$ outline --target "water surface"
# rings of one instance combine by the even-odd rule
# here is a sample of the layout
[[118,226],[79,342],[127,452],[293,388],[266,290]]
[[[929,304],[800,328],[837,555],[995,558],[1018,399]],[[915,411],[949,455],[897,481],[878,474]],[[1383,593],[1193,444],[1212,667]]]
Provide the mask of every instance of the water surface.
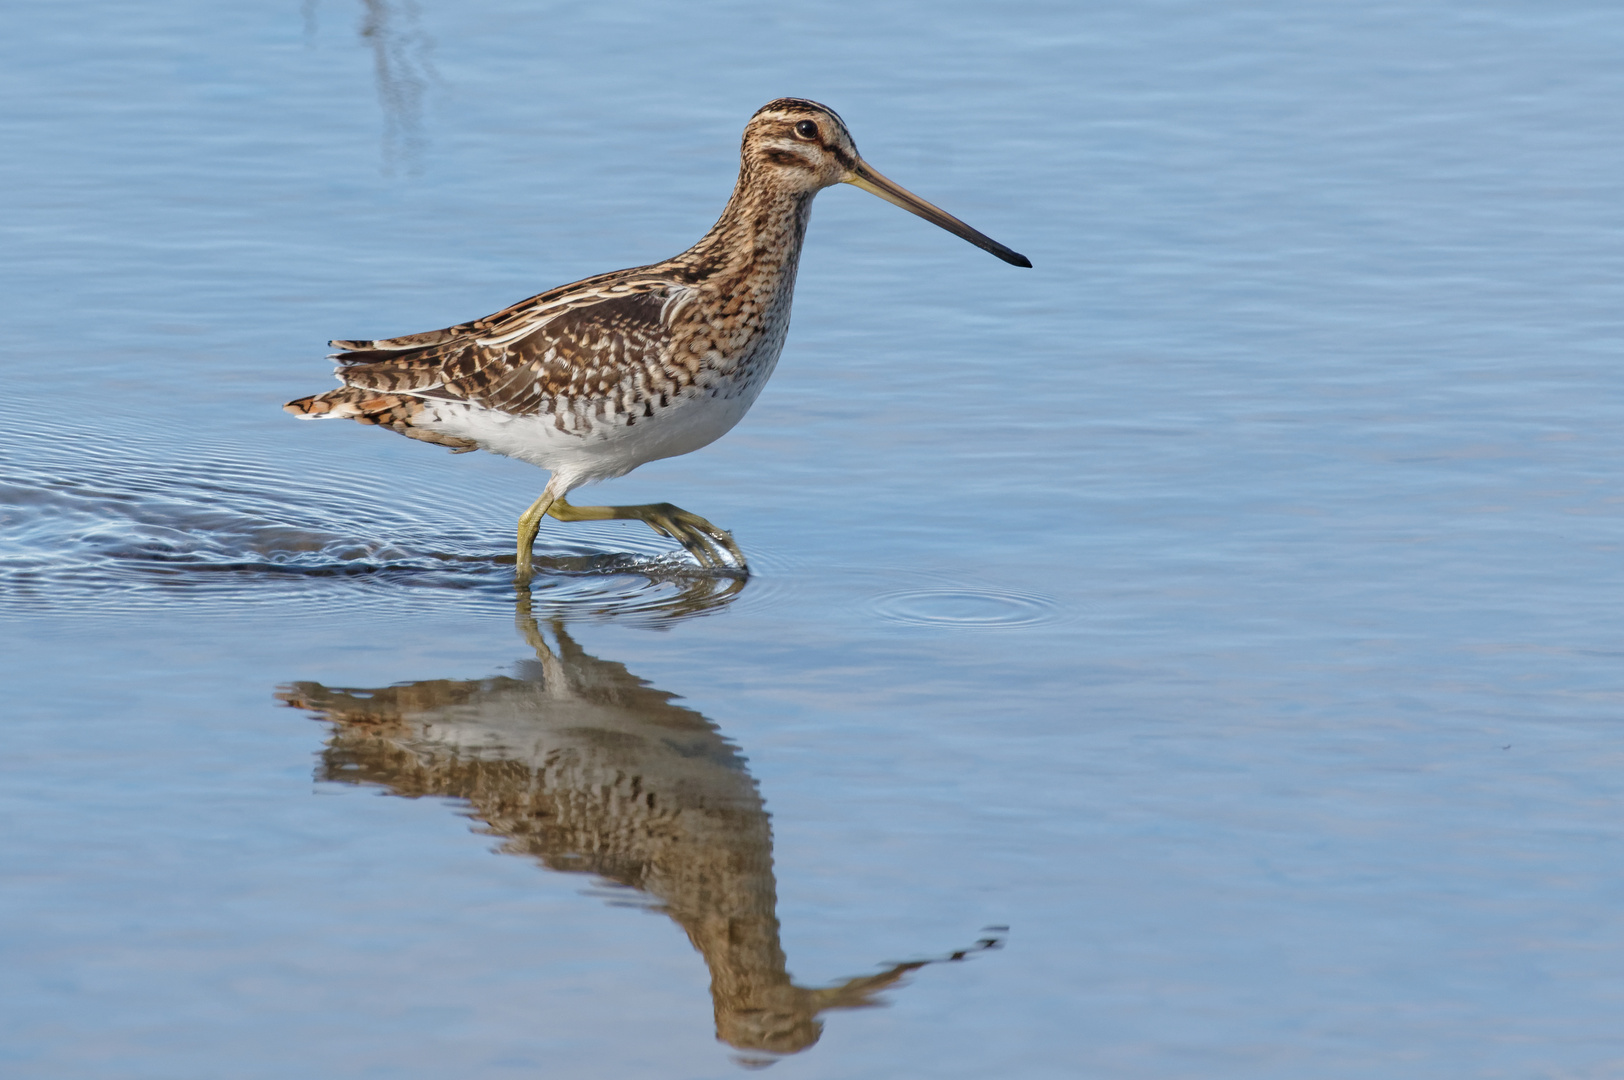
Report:
[[[48,1077],[716,1077],[767,1064],[788,1077],[1608,1077],[1624,1063],[1624,766],[1620,452],[1622,14],[1607,4],[1044,5],[549,5],[321,0],[232,7],[165,1],[14,6],[0,15],[0,215],[8,420],[0,434],[0,623],[5,633],[0,1058],[9,1074]],[[533,592],[511,589],[511,525],[545,480],[528,465],[281,414],[280,402],[330,386],[321,342],[447,326],[584,274],[666,258],[695,240],[726,200],[743,120],[783,93],[832,104],[875,167],[1034,260],[1023,272],[847,187],[818,198],[783,363],[754,411],[720,443],[604,486],[604,502],[674,501],[734,531],[758,572],[746,583],[708,577],[635,522],[546,527]]]

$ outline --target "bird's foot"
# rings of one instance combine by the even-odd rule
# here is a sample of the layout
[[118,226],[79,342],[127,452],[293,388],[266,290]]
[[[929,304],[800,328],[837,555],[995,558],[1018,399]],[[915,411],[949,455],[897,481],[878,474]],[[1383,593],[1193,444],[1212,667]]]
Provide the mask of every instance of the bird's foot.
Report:
[[[669,503],[611,507],[575,507],[559,497],[543,512],[561,521],[604,520],[641,520],[657,533],[679,542],[705,569],[731,569],[748,574],[746,559],[729,532],[714,525],[704,518]],[[734,565],[730,568],[722,554],[724,549]]]
[[648,512],[639,518],[657,532],[677,541],[705,567],[711,569],[727,568],[717,547],[724,548],[737,570],[748,572],[746,560],[729,532],[714,525],[704,518],[668,503],[662,503],[639,508]]

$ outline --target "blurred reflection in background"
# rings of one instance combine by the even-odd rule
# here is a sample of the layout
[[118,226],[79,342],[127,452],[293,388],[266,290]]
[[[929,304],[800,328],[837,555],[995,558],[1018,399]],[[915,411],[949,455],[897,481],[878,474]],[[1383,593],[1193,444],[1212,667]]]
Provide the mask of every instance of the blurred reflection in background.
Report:
[[[527,594],[519,603],[516,623],[537,658],[519,665],[517,676],[468,681],[428,680],[375,689],[334,688],[297,682],[277,693],[289,705],[312,710],[334,725],[317,775],[324,780],[379,786],[398,796],[457,797],[502,841],[500,851],[534,858],[550,870],[595,875],[611,888],[635,890],[638,903],[662,911],[682,927],[709,967],[717,1036],[758,1064],[803,1050],[820,1039],[823,1011],[878,1005],[877,993],[934,960],[915,960],[819,989],[793,982],[780,941],[769,814],[742,756],[711,721],[614,663],[585,654],[559,620],[550,622],[551,643],[532,614]],[[957,960],[1001,944],[1001,927],[974,945],[938,959]]]
[[[440,80],[432,61],[433,41],[422,27],[421,9],[416,0],[361,0],[362,14],[357,33],[373,55],[374,77],[384,122],[383,155],[385,172],[419,172],[425,147],[423,131],[423,101],[428,84]],[[302,11],[307,42],[314,43],[319,29],[319,0],[303,0]]]

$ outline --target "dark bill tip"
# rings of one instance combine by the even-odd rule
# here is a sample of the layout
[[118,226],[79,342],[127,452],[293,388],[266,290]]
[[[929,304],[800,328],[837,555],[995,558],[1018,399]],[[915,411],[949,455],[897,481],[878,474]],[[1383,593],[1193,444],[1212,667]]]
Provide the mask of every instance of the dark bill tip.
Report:
[[1032,264],[1028,258],[993,240],[937,207],[920,198],[877,172],[865,162],[859,159],[844,182],[850,183],[941,227],[995,256],[1012,266],[1031,268]]

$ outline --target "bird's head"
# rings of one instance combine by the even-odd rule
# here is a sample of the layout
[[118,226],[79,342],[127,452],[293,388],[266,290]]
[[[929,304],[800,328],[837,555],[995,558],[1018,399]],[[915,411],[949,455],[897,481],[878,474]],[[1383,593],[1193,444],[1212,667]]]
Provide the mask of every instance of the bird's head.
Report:
[[812,192],[843,182],[861,160],[846,125],[834,111],[811,100],[784,98],[768,103],[755,113],[743,132],[742,157],[763,179],[769,178],[777,186],[799,192]]
[[891,181],[863,161],[843,120],[832,109],[807,99],[780,98],[758,109],[744,130],[741,153],[745,169],[760,183],[798,194],[810,194],[839,183],[848,183],[878,196],[933,223],[1016,266],[1031,267],[1030,261]]

